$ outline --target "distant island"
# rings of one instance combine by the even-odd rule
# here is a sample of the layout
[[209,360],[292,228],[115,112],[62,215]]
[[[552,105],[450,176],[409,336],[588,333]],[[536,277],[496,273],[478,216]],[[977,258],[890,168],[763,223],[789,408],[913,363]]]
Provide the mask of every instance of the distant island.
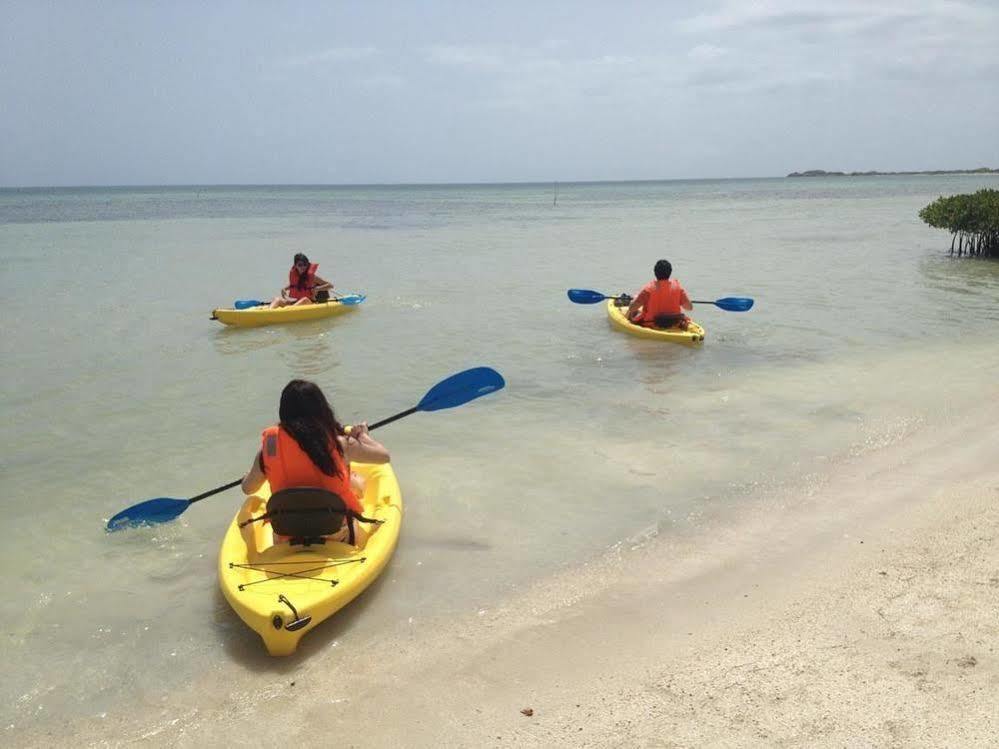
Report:
[[866,176],[905,175],[938,175],[961,174],[999,174],[999,169],[993,169],[986,167],[981,167],[976,169],[964,170],[935,170],[913,171],[889,171],[885,172],[879,171],[849,172],[817,170],[809,170],[801,172],[793,172],[785,176],[790,178],[797,177],[812,177],[845,176],[849,177]]

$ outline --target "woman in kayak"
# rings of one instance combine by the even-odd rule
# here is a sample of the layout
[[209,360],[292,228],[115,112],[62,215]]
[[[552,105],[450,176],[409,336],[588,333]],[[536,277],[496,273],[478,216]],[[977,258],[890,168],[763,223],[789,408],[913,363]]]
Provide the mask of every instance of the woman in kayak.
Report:
[[647,327],[665,328],[678,327],[685,330],[689,320],[682,310],[692,310],[692,305],[684,288],[676,279],[671,279],[672,267],[669,261],[661,259],[654,266],[655,280],[649,283],[641,289],[628,308],[627,317],[633,323]]
[[[349,509],[362,514],[361,498],[364,488],[362,479],[349,471],[351,461],[380,464],[390,462],[390,455],[386,448],[369,436],[366,423],[355,424],[348,432],[336,419],[333,411],[322,390],[313,382],[296,379],[289,382],[282,391],[279,409],[280,424],[265,429],[262,434],[262,444],[241,484],[244,493],[250,495],[259,490],[265,481],[269,481],[272,494],[283,489],[310,487],[325,489],[341,497]],[[369,529],[361,523],[355,523],[355,546],[362,548],[368,536],[377,526]],[[341,541],[348,539],[347,524],[331,539]]]
[[273,299],[270,308],[274,308],[329,301],[329,293],[333,288],[333,284],[319,277],[316,273],[319,264],[312,264],[304,253],[298,253],[294,256],[293,265],[289,273],[289,285],[283,288],[280,295]]

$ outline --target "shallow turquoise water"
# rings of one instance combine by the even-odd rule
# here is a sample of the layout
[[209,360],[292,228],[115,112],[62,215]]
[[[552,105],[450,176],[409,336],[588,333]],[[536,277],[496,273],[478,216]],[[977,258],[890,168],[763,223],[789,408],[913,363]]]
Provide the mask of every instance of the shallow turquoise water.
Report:
[[[468,366],[491,365],[507,376],[507,390],[455,411],[415,415],[378,433],[392,451],[408,507],[402,544],[385,579],[348,625],[311,632],[313,653],[336,637],[360,645],[399,622],[476,610],[565,565],[575,565],[651,525],[677,534],[726,509],[752,488],[826,470],[840,456],[883,445],[934,419],[958,418],[999,365],[999,264],[947,259],[948,238],[918,221],[917,210],[939,195],[997,185],[996,178],[962,176],[560,185],[555,207],[551,185],[323,188],[175,188],[0,191],[0,290],[6,303],[0,363],[6,545],[0,551],[8,587],[0,608],[7,626],[0,657],[20,674],[0,687],[4,730],[123,711],[134,699],[159,700],[206,668],[252,681],[261,647],[216,592],[214,555],[240,498],[237,491],[204,501],[173,525],[107,536],[102,520],[133,502],[156,496],[186,497],[236,478],[249,466],[262,428],[276,419],[278,391],[290,377],[309,377],[323,385],[343,420],[376,420],[413,405],[438,379]],[[694,299],[752,295],[758,305],[747,315],[697,308],[709,338],[699,351],[633,339],[610,330],[601,307],[571,305],[564,295],[569,286],[632,292],[647,280],[658,257],[668,257]],[[305,251],[340,289],[365,292],[369,299],[357,313],[322,322],[248,330],[225,329],[208,319],[212,307],[277,293],[295,251]]]

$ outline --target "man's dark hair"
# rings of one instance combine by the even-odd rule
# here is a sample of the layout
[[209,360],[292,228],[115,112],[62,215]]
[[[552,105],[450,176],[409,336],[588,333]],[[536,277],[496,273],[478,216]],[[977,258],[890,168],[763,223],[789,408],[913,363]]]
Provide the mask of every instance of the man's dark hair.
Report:
[[666,280],[671,277],[672,269],[671,263],[665,259],[661,259],[654,265],[654,272],[657,280]]

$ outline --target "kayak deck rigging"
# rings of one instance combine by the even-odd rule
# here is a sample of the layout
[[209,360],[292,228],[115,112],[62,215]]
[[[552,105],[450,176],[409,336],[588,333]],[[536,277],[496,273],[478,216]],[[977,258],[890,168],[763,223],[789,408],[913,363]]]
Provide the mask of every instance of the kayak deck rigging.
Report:
[[366,556],[350,559],[329,560],[329,563],[290,572],[284,572],[269,568],[284,565],[296,565],[311,564],[313,560],[307,561],[278,561],[266,563],[244,563],[228,562],[229,569],[240,569],[261,572],[269,576],[260,579],[238,585],[237,590],[242,591],[248,587],[262,583],[283,579],[294,578],[323,582],[329,582],[334,586],[338,584],[340,580],[323,578],[306,574],[349,564],[366,562]]

